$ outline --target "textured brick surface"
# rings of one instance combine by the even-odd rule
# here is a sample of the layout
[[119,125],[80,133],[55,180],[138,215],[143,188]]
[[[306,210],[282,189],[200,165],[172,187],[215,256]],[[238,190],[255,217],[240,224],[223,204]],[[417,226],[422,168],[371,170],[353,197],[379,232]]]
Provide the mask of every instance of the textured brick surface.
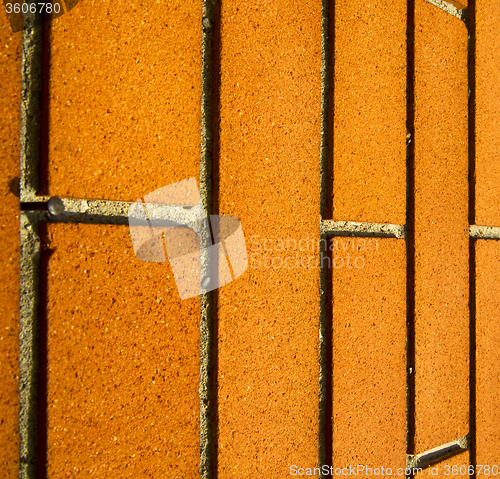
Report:
[[500,29],[500,4],[499,0],[493,1],[476,0],[476,7],[476,150],[476,212],[475,223],[481,225],[500,226],[500,37],[498,33]]
[[[315,267],[316,252],[310,242],[318,239],[319,191],[321,2],[317,0],[301,3],[300,7],[284,0],[273,2],[260,0],[255,2],[235,1],[222,3],[221,40],[220,214],[233,214],[240,218],[247,242],[249,261],[248,271],[237,280],[219,291],[219,477],[289,477],[291,464],[312,466],[317,463],[318,407],[318,289],[319,268]],[[313,258],[308,269],[309,256]]]
[[500,465],[500,459],[499,446],[500,442],[500,431],[498,427],[500,420],[500,354],[498,346],[500,339],[500,319],[499,315],[500,307],[500,243],[478,240],[476,244],[476,430],[476,464],[491,465]]
[[377,0],[372,2],[343,0],[335,3],[334,104],[333,219],[372,222],[383,222],[401,224],[405,222],[406,146],[406,1]]
[[199,298],[180,302],[171,270],[167,263],[146,263],[135,259],[127,226],[49,225],[47,242],[54,251],[48,262],[48,475],[51,479],[73,475],[80,477],[196,477],[199,465],[199,402],[198,397],[199,365]]
[[[415,419],[415,452],[419,453],[467,434],[468,430],[469,393],[468,388],[469,354],[468,263],[468,193],[467,104],[467,31],[463,22],[423,0],[417,0],[415,16],[415,254],[415,386],[416,390]],[[469,461],[466,453],[448,462],[461,464]]]
[[0,75],[2,82],[2,92],[0,96],[0,226],[1,236],[0,261],[2,265],[0,272],[0,445],[0,476],[7,478],[18,477],[17,469],[19,452],[18,427],[18,344],[19,292],[19,200],[16,196],[19,186],[19,159],[20,145],[19,141],[21,88],[21,34],[13,34],[2,3],[0,10]]
[[140,4],[128,3],[117,5],[95,0],[80,1],[75,8],[52,23],[50,47],[49,131],[48,166],[50,194],[71,197],[135,200],[144,194],[172,181],[197,176],[199,169],[201,74],[201,0],[189,2],[178,0],[166,3],[149,0]]
[[332,463],[335,468],[360,464],[372,467],[386,466],[395,470],[405,467],[406,438],[406,246],[403,240],[340,237],[333,239],[332,299],[333,303],[332,336],[333,406],[333,424]]

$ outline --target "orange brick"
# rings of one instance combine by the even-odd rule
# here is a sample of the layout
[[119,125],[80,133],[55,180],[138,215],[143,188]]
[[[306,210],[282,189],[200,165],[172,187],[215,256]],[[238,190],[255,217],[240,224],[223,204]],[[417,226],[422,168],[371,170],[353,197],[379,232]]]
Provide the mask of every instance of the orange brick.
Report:
[[406,209],[406,2],[383,0],[368,2],[362,0],[350,1],[335,2],[334,104],[333,209],[333,219],[341,220],[405,224]]
[[140,4],[128,3],[117,5],[95,0],[78,2],[75,8],[52,23],[50,47],[49,139],[48,150],[48,184],[51,195],[120,200],[134,200],[168,183],[199,175],[201,78],[201,0],[190,2],[179,0],[167,3],[148,0]]
[[500,467],[500,454],[498,448],[500,441],[500,432],[498,428],[500,421],[500,355],[498,346],[500,339],[500,319],[498,313],[500,309],[500,246],[498,242],[480,240],[476,241],[476,432],[476,463],[483,465],[496,465]]
[[[468,241],[468,217],[467,30],[463,22],[423,0],[417,0],[415,14],[415,178],[414,186],[415,208],[415,452],[420,453],[465,435],[469,429],[469,377]],[[468,452],[443,464],[468,464]]]
[[499,0],[493,1],[476,0],[476,101],[475,122],[476,148],[475,171],[476,182],[475,191],[475,223],[479,225],[500,226],[500,67],[500,39],[498,33],[500,29],[500,4]]
[[21,51],[22,33],[13,34],[4,8],[0,8],[0,57],[2,84],[2,94],[0,98],[0,178],[1,184],[0,219],[2,242],[0,253],[1,270],[0,275],[0,386],[1,393],[0,408],[0,470],[3,478],[18,478],[19,450],[18,419],[19,407],[18,379],[19,375],[18,355],[19,291],[19,198],[19,165],[20,143],[19,137],[20,125],[21,79]]
[[406,247],[404,240],[390,239],[333,237],[332,299],[333,303],[332,330],[333,390],[332,409],[333,419],[332,463],[334,468],[360,464],[375,468],[382,466],[392,468],[394,475],[399,467],[405,469],[406,449]]
[[[314,266],[318,257],[317,242],[319,235],[320,72],[321,64],[321,0],[303,2],[300,7],[284,0],[273,2],[259,0],[255,2],[237,1],[223,2],[221,7],[220,174],[219,202],[221,214],[230,214],[240,218],[246,239],[249,257],[248,270],[234,282],[221,289],[218,294],[219,314],[219,415],[219,477],[289,477],[291,464],[314,466],[318,459],[318,313],[319,268]],[[280,238],[285,241],[281,250]]]
[[197,477],[199,464],[199,298],[180,301],[169,263],[144,263],[135,258],[127,226],[50,224],[46,240],[53,251],[48,264],[48,421],[48,477],[57,478],[75,474],[79,477],[95,476],[124,477]]

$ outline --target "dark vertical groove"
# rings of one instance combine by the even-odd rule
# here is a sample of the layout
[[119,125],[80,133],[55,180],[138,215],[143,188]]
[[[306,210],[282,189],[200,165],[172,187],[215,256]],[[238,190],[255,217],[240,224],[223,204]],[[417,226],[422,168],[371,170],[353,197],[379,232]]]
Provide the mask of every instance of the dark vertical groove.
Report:
[[[469,187],[469,225],[475,225],[475,94],[476,90],[475,71],[476,27],[475,14],[476,0],[469,0],[467,9],[468,45],[468,86],[469,90],[468,109],[468,131]],[[470,349],[469,368],[469,394],[470,398],[469,411],[469,464],[476,464],[476,289],[475,240],[469,238],[469,309],[470,313],[469,332]],[[470,477],[476,477],[474,472]]]
[[[332,416],[331,412],[332,396],[331,382],[332,378],[331,325],[331,281],[330,274],[331,254],[326,246],[325,242],[330,241],[326,236],[320,236],[321,241],[320,256],[319,300],[319,359],[318,422],[318,463],[320,467],[324,465],[331,465],[332,457]],[[320,220],[332,218],[331,190],[332,186],[333,140],[332,114],[333,82],[332,69],[333,35],[333,13],[334,9],[333,0],[323,0],[321,15],[321,134],[320,159]],[[321,472],[320,477],[324,477]]]
[[37,478],[43,478],[47,477],[47,392],[48,388],[47,379],[48,355],[47,341],[48,327],[47,311],[48,291],[48,268],[49,260],[53,250],[48,249],[46,245],[47,231],[47,223],[40,223],[41,254],[40,259],[39,294],[38,313],[38,329],[37,333],[38,345],[38,392],[37,445]]
[[21,165],[20,196],[22,202],[32,201],[38,188],[40,151],[41,107],[43,30],[41,26],[34,26],[38,21],[38,14],[26,16],[24,26],[22,48],[22,64],[21,68],[22,80],[21,131],[20,135],[21,151],[20,160]]
[[[212,215],[219,215],[219,151],[220,147],[219,140],[220,108],[220,2],[217,2],[214,9],[213,20],[212,83]],[[212,389],[211,393],[212,415],[211,429],[212,439],[212,446],[211,450],[212,458],[211,466],[212,470],[212,478],[218,478],[218,447],[219,413],[218,393],[219,389],[218,374],[219,367],[218,358],[219,353],[218,346],[218,309],[219,289],[212,291],[212,340],[211,361]]]
[[332,219],[332,213],[333,157],[333,64],[334,42],[334,9],[333,0],[323,0],[322,5],[322,37],[321,60],[322,64],[321,69],[321,129],[320,174],[320,215],[321,219]]
[[407,261],[407,380],[407,454],[415,454],[415,425],[415,266],[414,233],[415,222],[414,211],[414,178],[415,156],[415,93],[414,89],[415,75],[415,0],[408,0],[407,5],[407,135],[407,181],[406,218],[407,235],[406,239]]
[[[200,195],[207,214],[211,215],[217,208],[217,188],[213,189],[214,177],[214,166],[217,162],[218,146],[218,135],[214,132],[218,115],[218,94],[217,89],[218,61],[213,62],[217,54],[214,45],[218,43],[219,21],[219,2],[215,0],[203,0],[202,9],[202,65],[201,80],[202,84],[201,113],[200,177]],[[217,478],[216,466],[217,458],[216,401],[217,389],[215,381],[217,377],[217,365],[214,348],[217,339],[216,318],[214,303],[215,292],[208,292],[200,296],[200,382],[199,386],[200,406],[200,478],[205,479]],[[205,266],[202,258],[202,271]],[[202,241],[210,241],[207,237]]]
[[[333,314],[332,307],[333,307],[332,274],[332,269],[330,266],[326,271],[327,276],[326,281],[326,301],[327,305],[326,314],[326,332],[325,336],[326,356],[326,364],[327,368],[326,383],[325,420],[325,451],[326,459],[325,464],[329,466],[333,466],[333,374],[333,322],[332,318]],[[328,242],[328,251],[327,255],[329,262],[327,263],[331,266],[333,259],[333,254],[331,246],[333,239],[329,237]]]
[[327,80],[329,86],[328,91],[328,125],[327,129],[328,133],[328,143],[327,180],[326,195],[327,199],[325,215],[327,219],[333,219],[333,203],[334,191],[333,193],[334,177],[333,169],[334,161],[334,81],[335,59],[335,0],[328,0],[328,27],[329,49],[327,58],[329,70]]
[[49,122],[50,100],[50,49],[51,23],[47,22],[41,26],[43,30],[42,61],[41,86],[41,90],[40,141],[40,157],[38,177],[38,195],[49,195],[48,172],[49,140]]

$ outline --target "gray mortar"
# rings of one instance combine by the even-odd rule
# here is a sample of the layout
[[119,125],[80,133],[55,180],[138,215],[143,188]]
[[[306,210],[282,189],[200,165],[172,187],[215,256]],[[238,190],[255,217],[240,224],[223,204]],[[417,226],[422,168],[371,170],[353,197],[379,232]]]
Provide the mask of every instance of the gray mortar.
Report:
[[20,262],[20,323],[19,342],[20,346],[19,355],[20,372],[19,385],[20,400],[19,421],[20,445],[20,459],[19,478],[24,479],[36,479],[37,455],[38,383],[37,379],[39,370],[38,358],[39,330],[38,332],[39,276],[40,246],[39,227],[39,215],[35,213],[21,213],[20,220],[20,235],[21,239]]
[[[322,0],[321,36],[321,134],[320,157],[320,214],[319,218],[320,234],[320,240],[325,237],[321,232],[322,219],[325,215],[326,211],[328,184],[328,163],[330,156],[331,147],[328,143],[329,133],[329,119],[330,63],[329,58],[330,54],[329,23],[329,0]],[[327,378],[329,371],[327,360],[327,302],[328,272],[321,261],[319,276],[319,331],[318,350],[319,372],[318,395],[318,465],[327,464],[326,449],[326,428]],[[326,241],[320,241],[322,255],[327,253]],[[320,478],[324,477],[321,471]]]
[[21,202],[37,201],[35,197],[38,186],[38,170],[40,155],[41,104],[42,80],[42,26],[32,27],[34,15],[25,15],[25,27],[23,32],[22,55],[22,68],[21,72],[22,86],[21,123],[20,139],[21,143],[21,165],[20,198]]
[[423,469],[455,455],[463,452],[467,450],[469,446],[469,437],[467,435],[458,439],[416,455],[408,455],[407,458],[406,465],[407,469],[421,468]]
[[471,225],[469,228],[469,237],[476,239],[485,239],[500,240],[500,227],[483,226]]
[[382,223],[370,223],[342,221],[323,220],[320,225],[320,234],[327,236],[349,236],[372,237],[389,237],[401,239],[406,239],[406,229],[405,225],[398,225]]
[[[128,214],[129,208],[135,203],[129,202],[94,200],[68,199],[63,198],[64,212],[59,215],[52,215],[47,212],[45,214],[45,218],[53,222],[91,223],[114,224],[128,224]],[[48,198],[43,199],[48,200]]]
[[453,16],[467,23],[467,8],[459,9],[452,4],[441,0],[426,0],[427,2],[432,4]]
[[[39,370],[38,357],[38,310],[39,296],[38,291],[40,251],[39,224],[40,215],[36,213],[22,213],[20,218],[20,299],[19,362],[20,371],[19,386],[20,402],[19,417],[20,451],[19,478],[24,479],[35,479],[37,466],[38,374]],[[42,71],[42,26],[33,27],[34,15],[26,15],[23,33],[21,76],[22,82],[20,148],[21,177],[20,182],[20,202],[34,201],[37,187],[40,146]]]
[[[213,295],[211,291],[200,295],[200,382],[199,387],[200,409],[200,479],[211,479],[213,475],[214,463],[218,460],[214,456],[213,446],[216,432],[214,425],[215,410],[211,398],[214,393],[214,383],[217,378],[211,377],[211,372],[213,361],[212,345],[214,340],[212,319],[213,301]],[[212,81],[213,67],[213,42],[219,40],[214,38],[213,29],[216,0],[203,0],[202,9],[202,69],[201,76],[202,88],[201,107],[200,182],[200,194],[205,210],[209,218],[212,211],[213,131],[212,118],[214,104],[212,102],[214,85]],[[200,259],[202,277],[206,277],[208,266],[207,258],[203,255]],[[210,237],[200,237],[201,252],[204,246],[210,244]]]

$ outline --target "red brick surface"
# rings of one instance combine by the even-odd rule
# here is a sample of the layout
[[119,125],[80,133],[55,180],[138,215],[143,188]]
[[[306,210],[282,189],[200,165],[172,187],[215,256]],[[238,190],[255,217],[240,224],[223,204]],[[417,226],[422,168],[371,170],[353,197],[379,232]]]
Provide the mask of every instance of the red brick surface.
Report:
[[500,320],[498,311],[500,310],[500,246],[498,242],[478,240],[476,244],[476,421],[477,425],[476,460],[477,464],[500,466],[500,454],[498,448],[500,441],[500,432],[498,426],[500,422],[500,355],[498,345],[500,341]]
[[2,241],[0,251],[0,261],[2,265],[0,272],[0,442],[0,476],[7,478],[18,477],[19,449],[18,424],[18,411],[19,405],[18,382],[19,369],[18,362],[19,280],[19,200],[16,196],[19,186],[19,176],[21,79],[20,71],[21,65],[21,34],[12,34],[3,5],[0,11],[0,72],[2,83],[2,92],[0,96],[0,227]]
[[145,193],[170,183],[198,175],[199,169],[201,74],[201,0],[189,2],[178,0],[166,3],[149,0],[139,3],[112,4],[93,0],[85,0],[51,24],[50,58],[48,178],[50,194],[68,197],[135,200]]
[[383,466],[392,468],[395,474],[398,468],[405,468],[406,440],[406,249],[404,241],[395,239],[355,238],[340,237],[334,239],[332,282],[333,319],[332,326],[333,350],[333,440],[332,447],[334,468],[360,464],[375,468]]
[[335,3],[334,104],[333,209],[333,220],[343,220],[403,224],[405,220],[406,182],[406,2],[401,1],[377,0],[372,2],[343,0]]
[[475,130],[476,138],[476,199],[475,223],[479,225],[500,226],[500,76],[500,37],[498,33],[500,29],[500,1],[492,1],[476,0],[476,126]]
[[48,477],[197,477],[199,464],[199,298],[194,298],[180,302],[172,272],[167,263],[145,263],[135,258],[127,226],[83,225],[49,225],[47,243],[53,252],[48,265]]
[[[249,261],[248,271],[237,280],[219,291],[219,477],[289,477],[289,465],[314,466],[317,462],[318,410],[318,290],[319,269],[314,267],[317,254],[311,243],[318,238],[319,193],[321,0],[313,0],[298,5],[282,0],[275,2],[260,0],[255,2],[235,1],[222,3],[221,38],[220,213],[235,215],[240,219],[247,242]],[[297,241],[281,252],[279,239]],[[310,270],[308,266],[308,257],[313,257]],[[301,262],[297,267],[296,254]]]
[[[423,0],[417,0],[415,12],[415,269],[415,452],[418,453],[468,434],[469,399],[468,378],[469,372],[468,235],[467,61],[467,30],[464,23]],[[468,452],[446,463],[467,464]]]

